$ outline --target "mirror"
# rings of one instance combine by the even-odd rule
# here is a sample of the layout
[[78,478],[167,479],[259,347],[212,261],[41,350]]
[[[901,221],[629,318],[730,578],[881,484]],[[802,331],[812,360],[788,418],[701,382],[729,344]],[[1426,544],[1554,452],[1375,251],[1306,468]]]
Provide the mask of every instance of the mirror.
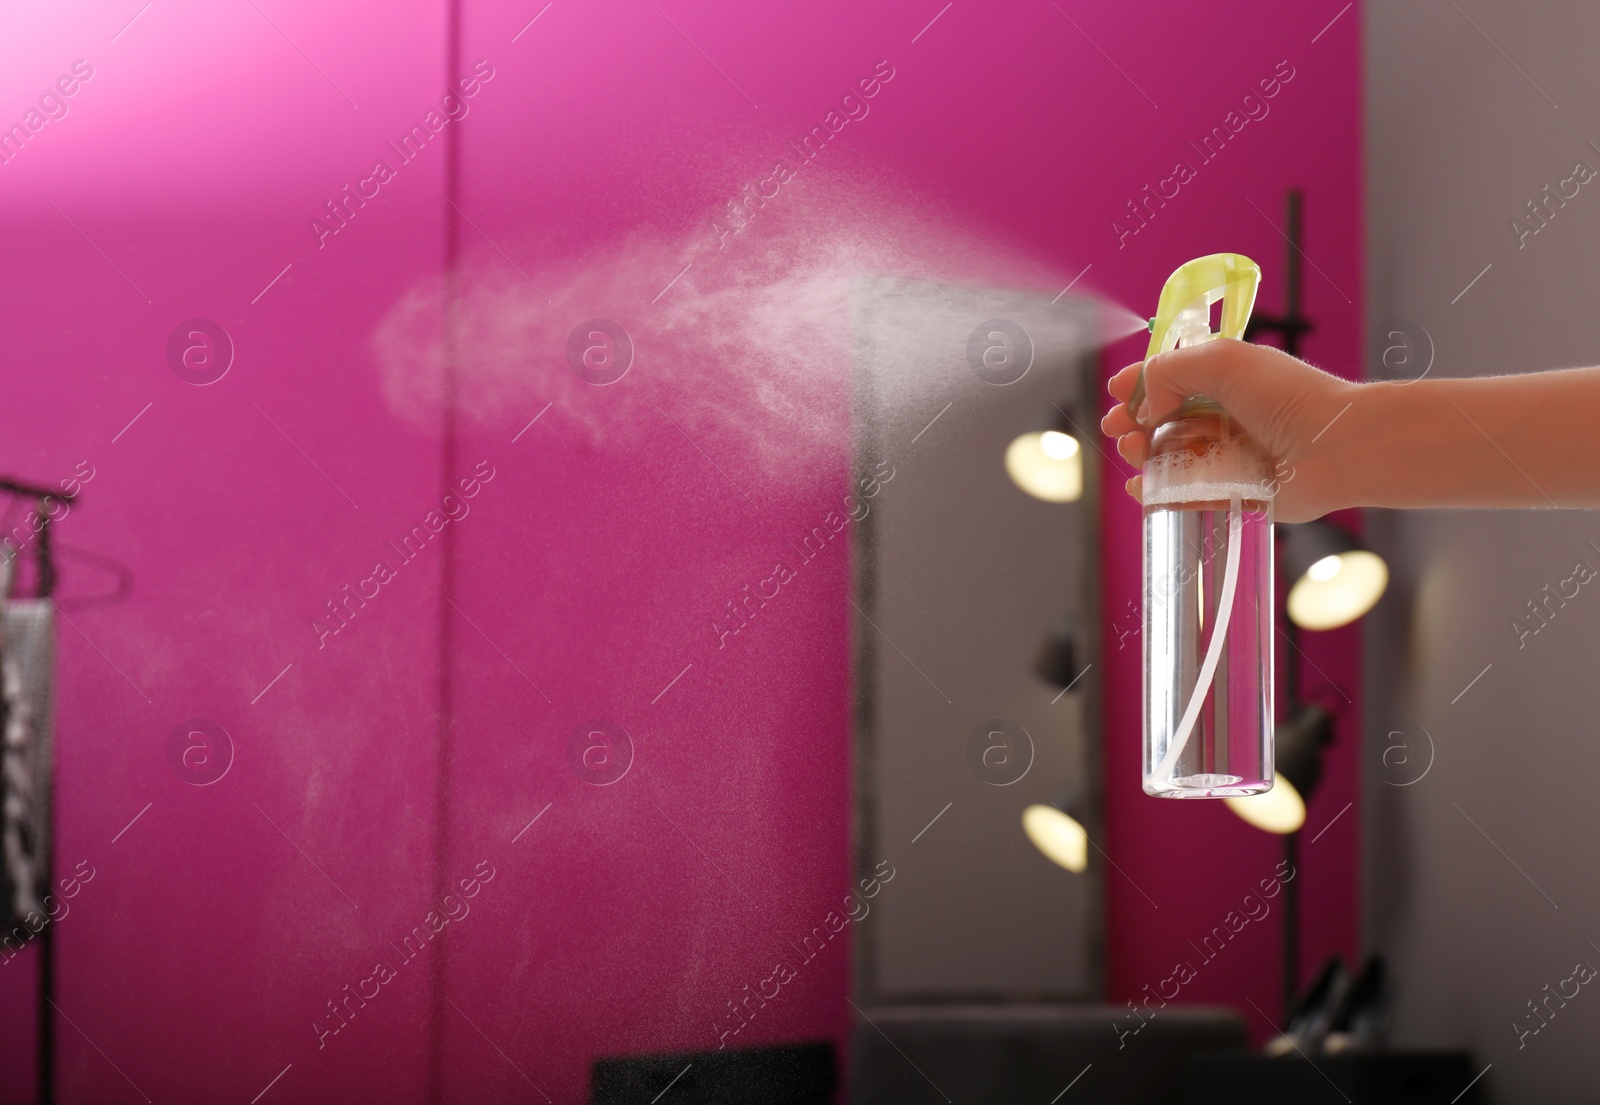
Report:
[[[1097,833],[1099,680],[1093,666],[1098,643],[1097,569],[1099,444],[1090,438],[1097,315],[1088,301],[885,279],[863,279],[856,284],[854,488],[861,516],[855,543],[856,855],[857,893],[874,895],[858,928],[855,986],[857,1004],[1094,999],[1101,993],[1100,868],[1097,855],[1083,874],[1071,874],[1046,858],[1023,833],[1022,812],[1068,785],[1076,790],[1091,839]],[[1026,494],[1007,473],[1007,448],[1043,420],[1078,428],[1083,492],[1074,503],[1047,502]],[[1040,656],[1065,624],[1069,631],[1070,691],[1038,674]]]

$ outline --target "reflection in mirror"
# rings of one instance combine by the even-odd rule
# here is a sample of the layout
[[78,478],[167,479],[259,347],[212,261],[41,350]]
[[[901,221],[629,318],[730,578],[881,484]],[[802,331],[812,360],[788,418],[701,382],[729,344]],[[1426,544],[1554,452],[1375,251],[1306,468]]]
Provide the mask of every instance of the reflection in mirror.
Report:
[[[1095,409],[1092,391],[1100,320],[1093,302],[981,288],[945,287],[946,304],[925,284],[881,279],[857,282],[855,467],[862,514],[855,551],[857,875],[863,886],[887,863],[896,873],[858,929],[855,997],[858,1005],[1036,1000],[1089,1001],[1100,995],[1100,870],[1085,857],[1098,815],[1096,634],[1075,629],[1097,626],[1098,473],[1101,457],[1086,435],[1094,423],[1074,412]],[[1074,822],[1050,804],[1064,785],[1074,791]]]

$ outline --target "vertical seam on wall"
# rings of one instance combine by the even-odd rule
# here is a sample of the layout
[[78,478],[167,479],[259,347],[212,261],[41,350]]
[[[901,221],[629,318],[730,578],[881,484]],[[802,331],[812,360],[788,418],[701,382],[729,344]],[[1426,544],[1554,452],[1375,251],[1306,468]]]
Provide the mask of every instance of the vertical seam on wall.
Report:
[[[456,417],[459,227],[458,209],[459,191],[460,127],[446,127],[442,240],[443,285],[440,482],[444,494],[449,492],[457,454],[457,421]],[[439,614],[439,652],[435,820],[434,901],[441,901],[448,888],[447,874],[450,848],[449,786],[453,717],[453,624],[451,604],[456,578],[456,528],[447,526],[442,533]],[[432,1105],[444,1105],[444,1011],[449,960],[449,939],[441,932],[439,954],[434,958],[428,1048],[428,1098]],[[445,60],[448,87],[453,89],[460,67],[461,0],[445,0],[446,27]]]

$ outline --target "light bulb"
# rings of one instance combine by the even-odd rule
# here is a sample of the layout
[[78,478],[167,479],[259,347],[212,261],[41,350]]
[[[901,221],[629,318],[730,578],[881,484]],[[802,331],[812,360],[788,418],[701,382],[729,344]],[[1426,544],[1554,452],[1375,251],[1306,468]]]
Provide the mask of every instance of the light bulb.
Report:
[[1025,433],[1016,437],[1006,449],[1004,463],[1010,478],[1024,492],[1043,501],[1057,503],[1074,502],[1081,498],[1083,490],[1083,462],[1078,440],[1057,430]]
[[1080,873],[1087,869],[1088,834],[1079,822],[1053,805],[1032,804],[1023,811],[1022,820],[1026,834],[1045,856],[1060,866],[1075,873]]
[[1079,444],[1073,436],[1057,430],[1048,430],[1041,435],[1039,446],[1044,455],[1053,460],[1063,460],[1078,454]]
[[[1318,630],[1332,629],[1352,622],[1372,609],[1384,592],[1388,577],[1387,566],[1380,556],[1367,550],[1357,549],[1321,559],[1313,563],[1301,578],[1292,584],[1286,603],[1288,615],[1295,624],[1305,629]],[[1334,567],[1331,572],[1326,567],[1331,561]]]
[[1314,582],[1326,582],[1338,574],[1341,568],[1341,561],[1339,555],[1330,555],[1313,563],[1306,571],[1307,578]]
[[1257,794],[1225,798],[1225,802],[1238,816],[1255,827],[1271,833],[1286,834],[1298,831],[1306,821],[1306,805],[1298,791],[1284,776],[1278,775],[1271,790]]

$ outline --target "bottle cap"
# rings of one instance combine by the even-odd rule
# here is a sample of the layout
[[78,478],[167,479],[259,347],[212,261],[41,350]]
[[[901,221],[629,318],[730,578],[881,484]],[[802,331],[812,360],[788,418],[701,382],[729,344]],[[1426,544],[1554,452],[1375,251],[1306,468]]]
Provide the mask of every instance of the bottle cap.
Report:
[[[1193,259],[1175,270],[1162,288],[1156,315],[1149,322],[1151,337],[1145,360],[1178,346],[1190,346],[1219,337],[1242,338],[1252,310],[1261,272],[1257,263],[1240,254],[1220,253]],[[1126,406],[1135,416],[1145,396],[1143,365]],[[1220,299],[1223,304],[1218,332],[1210,331],[1210,308]]]

